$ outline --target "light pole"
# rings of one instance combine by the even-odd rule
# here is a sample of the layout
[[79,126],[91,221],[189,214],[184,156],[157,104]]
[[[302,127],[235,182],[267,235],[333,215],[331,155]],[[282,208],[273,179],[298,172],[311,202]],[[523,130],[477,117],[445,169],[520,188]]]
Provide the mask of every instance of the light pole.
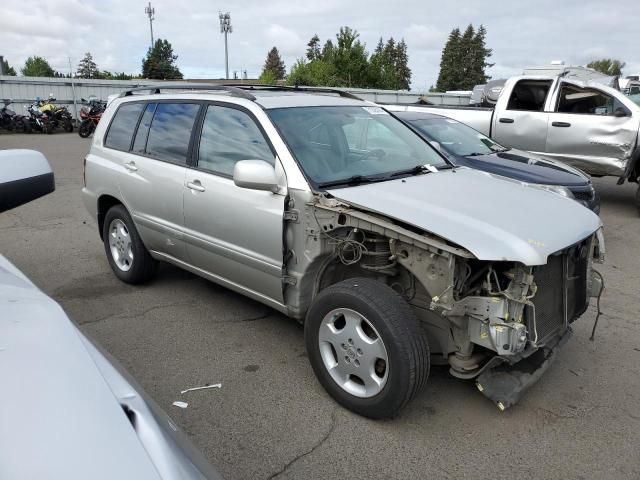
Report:
[[156,9],[152,8],[150,1],[147,7],[145,7],[145,12],[149,18],[150,27],[151,39],[151,48],[153,49],[154,42],[153,37],[153,28],[152,23],[155,18],[154,16],[155,14],[155,10]]
[[227,37],[229,33],[232,33],[233,29],[231,24],[230,13],[228,12],[224,13],[220,12],[219,14],[220,24],[220,32],[224,33],[225,43],[225,79],[229,79],[228,53],[228,42]]

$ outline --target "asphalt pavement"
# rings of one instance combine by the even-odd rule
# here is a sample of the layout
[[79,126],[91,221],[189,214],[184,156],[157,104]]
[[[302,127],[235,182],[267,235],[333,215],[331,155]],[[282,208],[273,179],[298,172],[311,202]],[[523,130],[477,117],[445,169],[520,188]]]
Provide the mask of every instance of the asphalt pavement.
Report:
[[[595,301],[574,327],[575,332],[552,367],[516,406],[502,413],[476,390],[473,383],[453,379],[444,368],[434,367],[426,389],[394,420],[376,421],[361,418],[336,405],[316,381],[304,350],[303,329],[299,324],[262,305],[191,274],[163,264],[154,282],[141,287],[123,284],[111,273],[96,226],[81,202],[82,162],[92,141],[74,134],[30,135],[0,133],[0,148],[31,148],[42,151],[49,159],[56,176],[57,192],[0,216],[0,251],[65,308],[70,318],[121,362],[154,399],[171,415],[226,479],[387,479],[534,478],[557,479],[640,479],[640,328],[638,321],[640,274],[640,216],[634,205],[635,185],[616,186],[614,178],[593,179],[602,199],[601,217],[605,225],[607,264],[598,267],[606,281],[600,324],[594,343],[589,338],[596,312]],[[180,394],[186,388],[221,382],[223,387]],[[181,409],[171,405],[176,400],[187,401],[189,408]]]

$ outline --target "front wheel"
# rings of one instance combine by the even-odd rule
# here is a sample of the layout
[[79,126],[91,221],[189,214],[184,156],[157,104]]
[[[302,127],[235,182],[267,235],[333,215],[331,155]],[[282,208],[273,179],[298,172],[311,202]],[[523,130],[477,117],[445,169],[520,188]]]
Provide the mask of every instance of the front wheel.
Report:
[[65,132],[69,133],[73,132],[73,125],[70,119],[69,118],[65,118],[63,121],[63,128]]
[[356,278],[340,282],[320,292],[308,312],[305,324],[305,343],[314,372],[325,389],[340,404],[358,414],[372,418],[394,417],[416,394],[426,383],[430,366],[429,349],[425,333],[407,302],[396,292],[385,284],[366,278]]
[[90,136],[93,131],[93,123],[92,121],[87,119],[88,120],[83,120],[78,128],[78,133],[82,138],[86,138]]
[[110,265],[115,275],[125,283],[136,284],[144,283],[152,278],[155,272],[156,262],[151,256],[143,243],[127,210],[123,205],[117,205],[108,210],[105,216],[103,228],[103,239],[105,251]]

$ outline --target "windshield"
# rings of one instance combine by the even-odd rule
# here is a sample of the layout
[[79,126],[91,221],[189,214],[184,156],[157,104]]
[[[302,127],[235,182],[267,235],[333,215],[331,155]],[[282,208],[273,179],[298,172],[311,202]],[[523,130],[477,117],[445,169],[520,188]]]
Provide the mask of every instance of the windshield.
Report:
[[432,147],[401,122],[378,106],[323,106],[319,107],[295,107],[268,110],[270,117],[280,131],[293,154],[309,179],[321,187],[328,183],[339,183],[342,179],[347,183],[358,183],[365,180],[374,181],[397,178],[392,174],[426,165],[438,168],[450,166]]
[[406,121],[425,135],[429,140],[438,142],[445,153],[462,156],[484,155],[507,150],[496,142],[470,127],[455,120],[441,117],[442,118],[412,119],[407,119]]
[[628,95],[629,98],[637,104],[640,105],[640,93],[636,94],[634,94]]

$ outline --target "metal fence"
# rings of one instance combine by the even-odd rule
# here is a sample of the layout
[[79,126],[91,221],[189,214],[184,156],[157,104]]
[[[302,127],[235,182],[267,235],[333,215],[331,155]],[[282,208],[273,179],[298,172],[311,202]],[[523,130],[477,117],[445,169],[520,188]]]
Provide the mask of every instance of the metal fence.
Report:
[[[105,101],[109,95],[116,94],[130,88],[157,84],[163,81],[144,80],[140,79],[132,80],[107,80],[31,77],[0,76],[0,100],[7,99],[12,101],[12,109],[21,114],[25,114],[28,106],[33,102],[36,97],[46,98],[50,95],[56,98],[56,103],[68,106],[70,111],[77,119],[81,100],[93,96]],[[423,98],[435,104],[442,105],[469,105],[470,94],[452,93],[423,93],[419,92],[350,88],[342,88],[347,92],[352,93],[364,99],[381,103],[414,103]],[[255,80],[238,81],[224,80],[196,80],[197,82],[218,83],[256,83]]]

